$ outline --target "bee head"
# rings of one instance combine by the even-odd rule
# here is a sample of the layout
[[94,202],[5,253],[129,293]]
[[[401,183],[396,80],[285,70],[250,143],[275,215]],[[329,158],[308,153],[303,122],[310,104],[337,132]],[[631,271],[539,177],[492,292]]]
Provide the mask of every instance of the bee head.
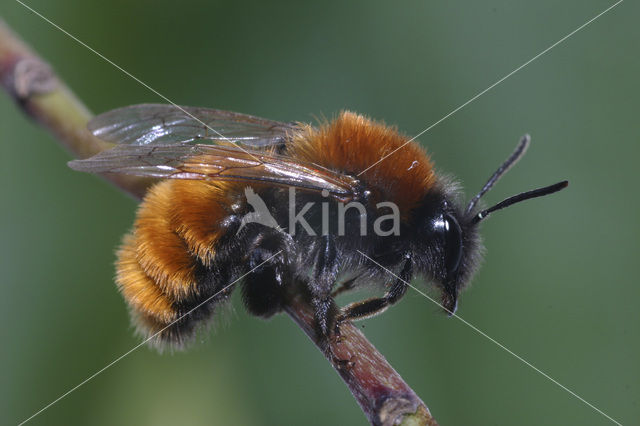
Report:
[[441,187],[432,192],[422,205],[418,213],[417,223],[418,229],[414,236],[415,248],[413,258],[418,270],[430,280],[441,292],[441,304],[444,310],[451,316],[456,310],[458,293],[472,277],[478,263],[482,250],[482,245],[477,230],[478,226],[457,204],[454,197],[450,197],[451,189],[448,185],[441,185]]
[[441,291],[441,305],[449,315],[453,315],[456,309],[459,292],[470,280],[478,264],[483,249],[478,232],[478,225],[493,212],[525,200],[554,193],[568,186],[568,181],[559,182],[555,184],[514,195],[486,209],[479,209],[477,205],[482,196],[487,193],[506,171],[510,169],[524,154],[530,142],[529,135],[524,135],[513,154],[500,166],[483,187],[479,193],[472,198],[466,207],[459,205],[450,184],[443,184],[434,188],[433,192],[427,196],[418,211],[419,231],[416,235],[418,242],[416,261],[419,270],[432,279],[434,283]]

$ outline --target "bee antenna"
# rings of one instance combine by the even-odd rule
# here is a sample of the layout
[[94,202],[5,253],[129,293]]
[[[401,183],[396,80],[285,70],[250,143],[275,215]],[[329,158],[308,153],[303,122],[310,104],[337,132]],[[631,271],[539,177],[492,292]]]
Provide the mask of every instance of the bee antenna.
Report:
[[467,214],[471,212],[481,197],[488,192],[501,177],[514,165],[520,160],[525,153],[530,143],[530,136],[526,133],[519,142],[515,150],[492,175],[483,187],[480,192],[471,199],[467,207],[466,212]]
[[485,219],[492,212],[503,209],[514,204],[530,199],[551,194],[561,190],[568,186],[568,181],[566,180],[555,184],[521,193],[510,197],[502,201],[491,207],[480,212],[473,218],[472,223],[475,224]]

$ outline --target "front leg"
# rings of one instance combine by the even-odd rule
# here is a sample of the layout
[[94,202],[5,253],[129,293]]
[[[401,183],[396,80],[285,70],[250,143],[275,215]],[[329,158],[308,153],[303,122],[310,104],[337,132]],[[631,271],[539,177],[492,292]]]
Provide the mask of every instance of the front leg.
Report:
[[309,289],[311,293],[311,302],[313,306],[316,326],[316,331],[318,335],[328,339],[331,331],[335,325],[338,310],[331,295],[331,290],[336,280],[338,269],[337,255],[334,237],[326,234],[322,239],[317,255],[314,277],[309,284]]
[[405,262],[399,277],[381,298],[373,298],[358,302],[351,303],[343,308],[338,318],[338,324],[344,321],[362,319],[374,316],[384,311],[403,297],[408,287],[408,283],[412,277],[412,261],[409,256]]

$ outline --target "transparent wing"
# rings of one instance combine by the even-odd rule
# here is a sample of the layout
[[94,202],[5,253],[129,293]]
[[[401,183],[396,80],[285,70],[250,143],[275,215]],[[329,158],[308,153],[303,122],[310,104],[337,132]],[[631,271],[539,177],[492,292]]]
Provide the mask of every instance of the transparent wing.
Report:
[[222,142],[236,142],[256,149],[286,142],[292,133],[301,129],[300,123],[284,123],[238,113],[227,111],[195,107],[183,107],[161,104],[139,104],[120,108],[98,115],[89,122],[88,128],[95,136],[103,140],[119,144],[139,146],[185,144],[214,144]]
[[311,164],[304,164],[285,157],[256,150],[248,151],[229,145],[179,145],[119,145],[87,159],[68,162],[71,168],[79,171],[95,173],[122,173],[149,177],[206,180],[227,180],[252,182],[262,182],[280,186],[290,186],[313,191],[328,191],[329,195],[341,200],[351,200],[358,194],[359,181],[353,177],[339,173]]

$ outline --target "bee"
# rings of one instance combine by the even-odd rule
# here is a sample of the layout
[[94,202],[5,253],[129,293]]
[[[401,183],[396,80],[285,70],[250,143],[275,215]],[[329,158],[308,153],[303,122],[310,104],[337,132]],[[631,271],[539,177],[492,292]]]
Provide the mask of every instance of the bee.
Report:
[[[160,343],[181,348],[239,286],[247,312],[266,319],[283,310],[288,292],[302,288],[313,307],[317,334],[331,338],[343,321],[362,319],[381,313],[402,298],[414,276],[423,277],[439,292],[443,309],[451,316],[455,312],[460,291],[468,284],[479,264],[483,247],[478,231],[479,224],[493,212],[519,202],[558,191],[569,185],[567,181],[515,195],[489,208],[479,208],[479,200],[525,152],[531,139],[523,136],[516,149],[465,207],[457,184],[437,174],[425,150],[396,129],[353,112],[342,112],[334,119],[315,126],[297,122],[284,123],[222,110],[153,104],[122,107],[91,119],[89,129],[97,137],[117,145],[88,159],[70,161],[71,169],[95,173],[122,173],[160,179],[143,198],[132,231],[125,236],[116,256],[116,283],[128,305],[138,331]],[[385,294],[339,307],[333,298],[342,292],[369,285],[382,285]],[[386,274],[381,266],[396,275]]]

